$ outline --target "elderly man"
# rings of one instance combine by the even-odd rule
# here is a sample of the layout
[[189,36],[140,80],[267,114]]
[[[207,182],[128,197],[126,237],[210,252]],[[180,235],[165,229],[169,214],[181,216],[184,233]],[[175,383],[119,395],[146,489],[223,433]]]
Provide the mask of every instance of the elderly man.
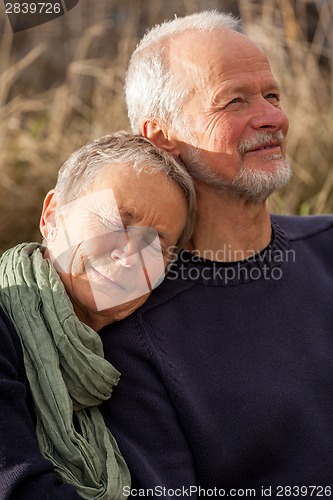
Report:
[[197,498],[202,496],[311,497],[330,496],[333,483],[333,299],[333,217],[271,217],[265,204],[268,196],[287,182],[292,174],[285,157],[288,120],[280,104],[280,91],[264,53],[255,43],[239,32],[237,22],[229,16],[213,12],[203,12],[165,23],[152,29],[136,48],[129,66],[126,90],[132,128],[183,161],[195,179],[198,196],[198,221],[193,237],[170,270],[166,280],[137,312],[102,333],[106,355],[123,374],[122,381],[104,410],[104,417],[115,435],[132,473],[132,496]]

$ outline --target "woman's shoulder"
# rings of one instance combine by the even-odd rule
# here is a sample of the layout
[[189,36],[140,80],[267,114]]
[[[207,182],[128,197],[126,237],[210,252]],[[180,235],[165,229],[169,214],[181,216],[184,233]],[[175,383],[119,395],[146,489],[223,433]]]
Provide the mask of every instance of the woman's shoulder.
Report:
[[27,402],[30,403],[30,389],[25,370],[24,363],[23,353],[20,340],[16,331],[15,326],[12,321],[3,309],[0,306],[0,377],[3,383],[9,380],[20,382],[25,386],[28,399]]
[[19,338],[16,331],[15,326],[4,310],[0,306],[0,356],[2,357],[7,355],[13,362],[16,358],[16,364],[19,365],[21,361],[23,364],[23,355],[21,346]]

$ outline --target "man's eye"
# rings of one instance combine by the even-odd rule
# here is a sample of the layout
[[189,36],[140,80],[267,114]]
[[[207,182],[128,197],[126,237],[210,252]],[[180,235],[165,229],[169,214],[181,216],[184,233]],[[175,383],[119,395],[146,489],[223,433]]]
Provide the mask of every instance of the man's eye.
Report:
[[273,104],[278,103],[280,99],[279,100],[279,95],[276,93],[270,93],[266,95],[265,94],[265,99],[272,103]]

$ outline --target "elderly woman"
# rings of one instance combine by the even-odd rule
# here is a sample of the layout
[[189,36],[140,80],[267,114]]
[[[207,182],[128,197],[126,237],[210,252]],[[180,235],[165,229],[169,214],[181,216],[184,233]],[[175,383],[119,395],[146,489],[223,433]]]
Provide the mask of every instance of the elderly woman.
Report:
[[119,376],[117,370],[104,359],[101,340],[97,332],[104,326],[127,316],[142,304],[163,278],[165,268],[174,250],[189,238],[194,220],[195,196],[191,179],[182,166],[166,153],[157,149],[144,139],[124,133],[117,133],[88,144],[73,154],[60,170],[56,187],[46,196],[42,212],[40,227],[44,240],[43,245],[32,243],[19,245],[3,254],[0,265],[0,303],[5,312],[0,315],[0,498],[12,499],[124,499],[123,488],[131,483],[128,470],[115,441],[106,427],[97,406],[109,398]]

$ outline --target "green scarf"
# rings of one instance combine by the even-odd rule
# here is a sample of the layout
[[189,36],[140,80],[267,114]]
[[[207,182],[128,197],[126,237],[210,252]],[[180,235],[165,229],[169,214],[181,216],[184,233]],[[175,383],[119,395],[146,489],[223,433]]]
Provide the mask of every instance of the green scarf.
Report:
[[74,485],[78,493],[85,499],[124,500],[123,487],[130,485],[129,472],[113,437],[107,428],[96,405],[110,398],[113,387],[117,384],[120,373],[104,359],[102,343],[97,333],[77,318],[62,282],[48,259],[43,258],[41,246],[36,243],[19,245],[3,254],[0,260],[0,303],[15,324],[22,344],[25,367],[35,404],[37,419],[36,432],[40,448],[44,456],[52,461],[56,472],[64,482]]

